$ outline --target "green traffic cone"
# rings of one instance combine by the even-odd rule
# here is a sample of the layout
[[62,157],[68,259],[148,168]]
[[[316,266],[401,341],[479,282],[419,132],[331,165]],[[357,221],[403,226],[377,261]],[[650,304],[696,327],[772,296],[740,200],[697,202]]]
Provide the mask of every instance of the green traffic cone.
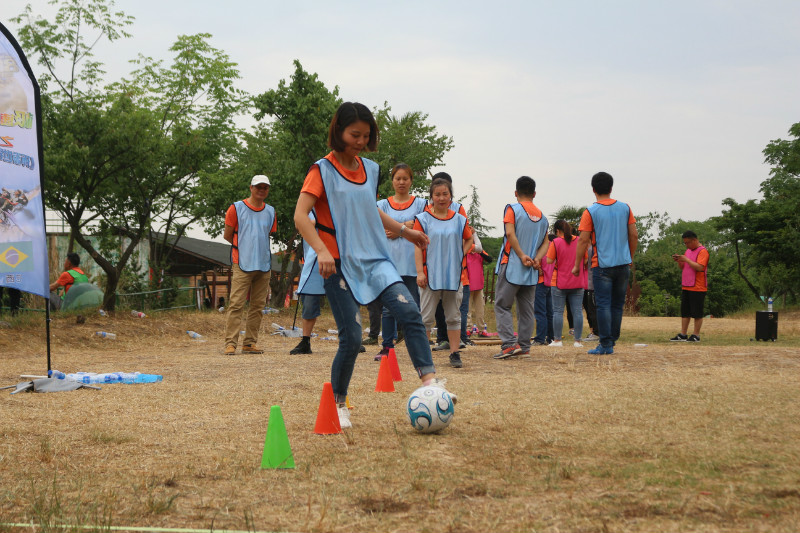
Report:
[[275,405],[271,407],[261,465],[261,469],[295,468],[295,465],[284,422],[280,406]]

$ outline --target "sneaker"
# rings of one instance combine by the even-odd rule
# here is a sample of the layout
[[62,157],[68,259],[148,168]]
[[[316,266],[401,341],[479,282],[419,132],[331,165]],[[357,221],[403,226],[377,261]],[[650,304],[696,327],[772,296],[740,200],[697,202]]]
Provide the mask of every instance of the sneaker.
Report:
[[535,341],[535,339],[532,343],[532,346],[546,346],[546,343],[539,341]]
[[461,341],[459,345],[459,349],[465,349],[467,345],[466,344],[464,341]]
[[457,352],[452,352],[449,357],[450,361],[450,365],[454,368],[462,368],[463,364],[460,356],[460,352],[456,351]]
[[370,336],[368,337],[362,341],[362,345],[375,345],[379,344],[379,342],[378,337],[374,337]]
[[582,342],[576,340],[574,343],[574,347],[578,348],[582,348],[583,346]]
[[475,346],[476,344],[472,340],[468,339],[462,344],[465,344],[467,346]]
[[456,394],[448,390],[445,386],[447,382],[447,378],[434,378],[432,382],[427,386],[433,386],[438,387],[448,392],[452,400],[453,404],[457,404],[458,398]]
[[614,353],[613,348],[614,347],[606,348],[601,345],[598,345],[597,347],[588,351],[587,353],[591,355],[609,355]]
[[389,354],[389,348],[385,347],[374,357],[375,362],[376,361],[381,361],[382,357],[384,356],[388,356]]
[[599,340],[599,336],[598,336],[593,333],[591,333],[582,340],[587,341],[595,341]]
[[700,342],[700,340],[699,336],[692,334],[692,335],[688,337],[687,341],[690,342]]
[[674,337],[670,339],[669,340],[673,342],[684,342],[688,341],[688,336],[680,333]]
[[340,426],[343,429],[352,428],[352,424],[350,418],[350,414],[349,410],[346,406],[341,406],[337,407],[338,414],[339,418]]
[[231,345],[227,345],[224,351],[224,355],[235,355],[236,351],[236,346]]
[[528,350],[521,350],[517,355],[517,357],[522,358],[531,358],[530,351]]
[[366,348],[363,344],[360,346],[359,353],[364,353],[366,352]]
[[547,346],[554,347],[563,347],[563,342],[559,340],[560,341],[553,341]]
[[448,341],[443,341],[432,348],[432,351],[440,351],[449,350],[450,346]]
[[501,350],[500,353],[494,355],[493,358],[498,359],[505,359],[510,357],[515,356],[522,352],[522,351],[518,344],[516,344]]
[[569,331],[569,335],[574,335],[574,328],[570,328]]
[[263,354],[264,352],[263,350],[256,345],[254,344],[250,344],[252,345],[243,345],[242,350],[242,354]]
[[298,345],[289,352],[291,355],[304,354],[313,354],[310,345],[310,341],[303,339]]

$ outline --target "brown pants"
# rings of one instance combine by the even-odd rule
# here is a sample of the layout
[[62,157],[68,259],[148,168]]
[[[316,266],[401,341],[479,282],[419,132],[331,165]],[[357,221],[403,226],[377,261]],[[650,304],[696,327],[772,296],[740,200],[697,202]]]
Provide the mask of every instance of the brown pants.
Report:
[[262,311],[266,305],[269,288],[270,272],[255,271],[245,272],[240,269],[237,264],[234,264],[231,286],[231,291],[229,295],[225,333],[225,346],[237,346],[239,337],[242,317],[249,292],[250,305],[247,314],[244,340],[243,345],[251,345],[257,343],[262,316]]

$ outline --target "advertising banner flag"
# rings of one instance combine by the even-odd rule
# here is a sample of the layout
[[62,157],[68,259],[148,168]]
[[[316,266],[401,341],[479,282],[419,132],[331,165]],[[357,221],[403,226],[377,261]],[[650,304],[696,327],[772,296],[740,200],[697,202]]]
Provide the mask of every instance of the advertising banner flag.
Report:
[[0,286],[13,288],[49,298],[49,271],[45,229],[42,187],[42,135],[39,87],[24,53],[8,29],[0,23]]

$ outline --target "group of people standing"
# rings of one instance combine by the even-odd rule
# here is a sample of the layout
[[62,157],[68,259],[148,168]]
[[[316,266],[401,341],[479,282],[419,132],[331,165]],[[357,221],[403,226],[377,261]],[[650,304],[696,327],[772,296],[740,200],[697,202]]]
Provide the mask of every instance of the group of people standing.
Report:
[[[402,332],[412,362],[423,385],[445,386],[437,377],[429,340],[432,327],[437,324],[438,348],[450,349],[449,362],[454,369],[463,367],[460,349],[470,342],[466,332],[471,282],[466,258],[480,256],[482,249],[468,222],[464,207],[454,200],[452,177],[443,172],[432,176],[428,201],[411,195],[413,171],[403,163],[390,170],[395,195],[376,202],[379,172],[378,165],[358,154],[376,149],[380,138],[374,116],[364,104],[344,102],[331,120],[327,137],[331,152],[311,166],[303,183],[294,214],[294,223],[304,240],[304,264],[298,289],[303,306],[303,338],[291,353],[311,353],[310,334],[320,310],[319,298],[325,294],[338,328],[339,346],[331,367],[331,381],[343,428],[351,425],[345,403],[358,352],[364,351],[360,306],[370,305],[383,324],[370,328],[377,344],[377,329],[383,330],[383,347],[376,360],[392,348]],[[584,295],[593,281],[598,345],[587,353],[597,355],[611,354],[619,337],[631,262],[639,240],[631,207],[612,198],[613,177],[602,171],[592,177],[591,185],[597,201],[583,213],[576,237],[567,221],[559,220],[551,243],[548,220],[533,202],[537,184],[527,175],[516,180],[516,202],[506,206],[503,219],[505,234],[496,272],[495,315],[502,346],[495,359],[529,355],[531,344],[541,335],[546,336],[547,321],[537,320],[546,308],[547,293],[552,294],[553,346],[562,345],[563,310],[568,301],[573,313],[575,346],[581,346]],[[275,211],[264,202],[270,189],[267,176],[256,176],[251,183],[251,197],[231,206],[226,217],[225,237],[233,246],[234,277],[229,302],[225,354],[235,354],[245,296],[249,289],[251,301],[265,301],[269,274],[269,235],[276,230]],[[262,353],[256,345],[260,307],[251,305],[242,352]],[[475,260],[481,274],[478,297],[482,304],[482,265],[485,255]],[[515,333],[511,308],[516,302],[518,323]],[[481,311],[475,313],[476,322],[484,322]],[[540,322],[536,337],[532,337],[535,322]]]

